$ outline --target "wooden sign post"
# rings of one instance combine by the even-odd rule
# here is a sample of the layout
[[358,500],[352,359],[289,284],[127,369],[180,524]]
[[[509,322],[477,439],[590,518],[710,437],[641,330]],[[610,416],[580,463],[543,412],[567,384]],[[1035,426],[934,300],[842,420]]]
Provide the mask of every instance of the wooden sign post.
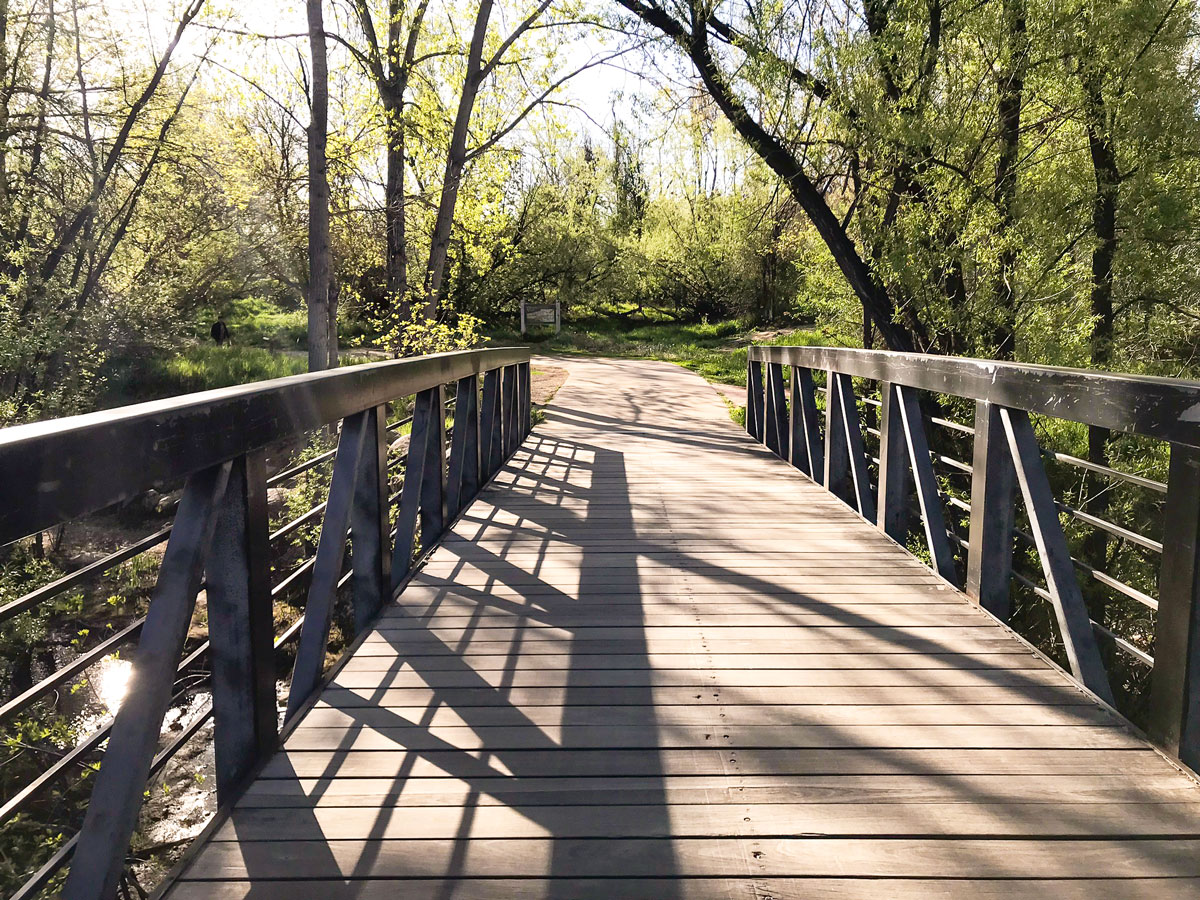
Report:
[[557,299],[553,304],[534,304],[521,300],[521,333],[523,337],[527,332],[529,323],[552,324],[556,335],[560,333],[561,327],[561,312],[560,303]]

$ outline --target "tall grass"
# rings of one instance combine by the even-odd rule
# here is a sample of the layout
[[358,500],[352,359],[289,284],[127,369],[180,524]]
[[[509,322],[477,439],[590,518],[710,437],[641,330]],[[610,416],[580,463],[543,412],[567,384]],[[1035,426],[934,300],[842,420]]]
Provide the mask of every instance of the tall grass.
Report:
[[109,407],[303,373],[307,370],[307,362],[304,356],[285,354],[261,348],[231,346],[195,345],[171,357],[144,356],[125,360],[109,373],[102,405]]

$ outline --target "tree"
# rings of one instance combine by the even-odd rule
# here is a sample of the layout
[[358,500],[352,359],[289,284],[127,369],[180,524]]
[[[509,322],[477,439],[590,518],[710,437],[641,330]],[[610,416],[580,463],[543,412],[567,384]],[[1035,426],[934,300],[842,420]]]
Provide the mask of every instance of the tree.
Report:
[[329,77],[322,0],[306,0],[312,73],[310,82],[311,116],[308,129],[309,199],[308,244],[309,267],[308,290],[308,358],[310,372],[337,366],[336,305],[333,287],[329,205],[330,201],[327,152]]

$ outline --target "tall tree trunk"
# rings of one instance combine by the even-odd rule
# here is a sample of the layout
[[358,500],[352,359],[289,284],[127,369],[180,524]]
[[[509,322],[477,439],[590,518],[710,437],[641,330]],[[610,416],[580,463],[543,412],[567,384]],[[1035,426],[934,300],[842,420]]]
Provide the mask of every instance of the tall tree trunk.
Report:
[[[1121,181],[1103,89],[1103,73],[1090,71],[1083,78],[1085,122],[1095,184],[1092,211],[1092,224],[1095,241],[1092,252],[1090,298],[1092,320],[1089,342],[1092,367],[1109,369],[1113,361],[1114,316],[1113,301],[1114,261],[1118,246],[1117,229],[1118,192]],[[1088,460],[1107,467],[1110,463],[1110,430],[1095,426],[1088,426]],[[1085,548],[1088,561],[1094,566],[1105,568],[1109,542],[1104,532],[1093,528]],[[1084,508],[1093,515],[1106,518],[1109,506],[1105,484],[1100,484],[1100,489],[1085,499]],[[1104,624],[1105,597],[1098,592],[1090,592],[1088,597],[1093,619]]]
[[997,276],[993,291],[993,302],[999,318],[993,333],[994,352],[997,358],[1011,359],[1015,356],[1016,301],[1014,284],[1017,250],[1011,233],[1016,220],[1017,172],[1025,74],[1028,58],[1029,42],[1027,32],[1025,0],[1004,0],[1003,10],[1006,42],[1003,68],[998,77],[997,93],[998,139],[999,148],[994,187],[994,201],[997,209],[1001,246]]
[[466,147],[469,125],[482,75],[482,57],[493,0],[480,0],[468,56],[466,72],[453,127],[439,204],[431,237],[430,253],[426,273],[426,318],[435,318],[443,287],[447,258],[456,202],[467,157]]
[[407,319],[408,265],[406,222],[405,172],[406,162],[405,131],[401,116],[402,97],[401,104],[386,111],[388,125],[386,131],[387,144],[385,198],[386,258],[387,289],[391,303],[398,305],[402,319]]
[[309,199],[308,250],[309,259],[308,310],[308,363],[310,372],[329,368],[331,359],[330,332],[331,328],[330,299],[332,261],[330,243],[329,191],[327,165],[328,91],[328,62],[321,0],[306,0],[312,67],[311,90],[311,121],[308,129]]

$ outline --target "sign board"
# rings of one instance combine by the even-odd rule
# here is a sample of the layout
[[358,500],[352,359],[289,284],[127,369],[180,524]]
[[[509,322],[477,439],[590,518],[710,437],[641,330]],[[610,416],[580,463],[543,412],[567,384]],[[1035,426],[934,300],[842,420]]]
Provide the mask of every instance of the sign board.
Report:
[[522,299],[521,304],[521,331],[522,335],[526,334],[530,323],[553,325],[555,335],[559,333],[561,328],[561,318],[560,305],[558,301],[552,304],[542,304],[528,303]]

